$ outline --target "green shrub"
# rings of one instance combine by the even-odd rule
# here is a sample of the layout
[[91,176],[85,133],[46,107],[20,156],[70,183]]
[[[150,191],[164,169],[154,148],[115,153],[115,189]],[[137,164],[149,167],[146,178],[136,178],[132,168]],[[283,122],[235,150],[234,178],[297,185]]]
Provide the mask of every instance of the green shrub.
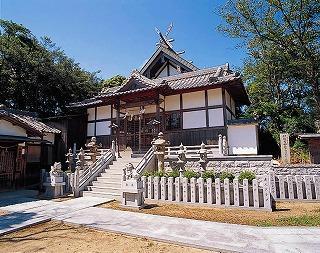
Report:
[[169,177],[173,177],[174,178],[179,177],[179,171],[177,170],[173,170],[171,171],[166,173],[166,176]]
[[228,178],[231,182],[235,177],[233,173],[226,171],[224,171],[220,173],[219,176],[220,180],[223,181],[224,181],[224,179]]
[[146,171],[144,172],[143,172],[142,176],[149,177],[149,176],[153,176],[154,172]]
[[244,170],[246,171],[241,171],[241,172],[238,179],[240,180],[238,181],[243,181],[244,179],[248,179],[249,183],[252,183],[252,180],[256,178],[256,176],[252,171],[248,171]]
[[197,178],[200,177],[200,174],[197,172],[190,170],[186,170],[185,172],[184,170],[183,176],[189,179],[193,178]]
[[210,170],[209,170],[207,171],[206,171],[202,174],[202,178],[207,179],[211,178],[213,181],[215,179],[215,175],[214,171]]
[[164,172],[162,171],[157,171],[152,175],[155,177],[162,177],[166,176]]

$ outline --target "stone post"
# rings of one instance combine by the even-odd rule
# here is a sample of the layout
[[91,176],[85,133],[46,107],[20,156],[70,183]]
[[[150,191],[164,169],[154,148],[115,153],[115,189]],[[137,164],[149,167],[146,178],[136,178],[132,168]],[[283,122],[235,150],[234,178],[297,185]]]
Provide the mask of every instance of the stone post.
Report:
[[204,143],[202,142],[200,147],[201,147],[198,153],[199,153],[200,156],[199,163],[201,166],[201,168],[200,171],[202,177],[204,170],[205,172],[205,168],[207,163],[207,151]]
[[159,173],[164,171],[164,163],[165,151],[165,147],[168,143],[164,138],[163,134],[161,131],[158,135],[158,137],[153,143],[155,150],[154,154],[156,155],[157,159],[158,167],[157,165]]
[[229,151],[228,153],[228,145],[226,136],[223,136],[222,144],[223,148],[223,155],[226,155],[224,156],[228,155]]
[[78,159],[77,163],[79,160],[79,163],[78,163],[81,169],[84,169],[85,161],[85,152],[81,146],[79,153],[78,154]]
[[223,144],[222,141],[223,143],[222,137],[221,133],[220,135],[219,133],[218,140],[219,154],[222,155],[223,155]]
[[112,154],[113,156],[114,161],[116,157],[116,145],[114,140],[112,140],[111,149]]
[[179,147],[179,149],[177,153],[178,153],[178,159],[177,164],[179,168],[179,176],[182,177],[183,175],[182,176],[184,169],[184,167],[186,163],[186,149],[183,145],[182,142]]
[[80,169],[80,165],[78,160],[75,170],[75,172],[73,174],[74,179],[73,180],[73,189],[74,197],[79,197],[80,195],[79,183]]
[[68,168],[71,172],[72,171],[73,163],[73,153],[71,148],[69,148],[68,152],[65,156],[67,157],[67,161],[65,162],[68,164]]

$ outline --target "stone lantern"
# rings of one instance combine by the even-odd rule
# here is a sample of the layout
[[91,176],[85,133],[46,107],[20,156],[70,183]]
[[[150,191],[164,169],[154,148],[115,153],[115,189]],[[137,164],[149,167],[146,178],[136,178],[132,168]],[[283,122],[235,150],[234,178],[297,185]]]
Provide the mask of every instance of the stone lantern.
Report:
[[96,141],[96,137],[92,137],[89,143],[85,145],[90,151],[90,153],[89,153],[91,157],[91,159],[93,163],[96,162],[96,158],[98,153],[98,148],[101,147],[101,143],[100,145],[97,145]]
[[177,151],[178,155],[178,159],[177,163],[179,168],[179,174],[181,178],[182,176],[182,174],[184,170],[184,168],[186,161],[186,150],[183,145],[182,142],[179,147],[179,150]]
[[199,154],[200,156],[199,163],[201,166],[201,172],[200,170],[201,176],[204,171],[205,171],[205,167],[207,162],[207,150],[204,143],[202,142],[200,146]]
[[64,192],[63,193],[63,188],[65,184],[63,174],[64,174],[61,168],[61,163],[57,163],[57,161],[51,168],[49,175],[50,173],[50,178],[49,176],[44,184],[43,184],[46,188],[45,195],[46,197],[55,198],[61,196],[63,196]]
[[73,163],[74,162],[73,159],[73,153],[71,148],[69,148],[68,152],[65,156],[67,157],[67,161],[65,162],[68,164],[68,168],[71,172],[72,171]]
[[156,155],[158,164],[158,170],[159,172],[163,172],[164,170],[164,163],[165,151],[165,147],[168,143],[164,138],[163,134],[161,131],[158,135],[158,138],[152,143],[154,147],[155,152],[153,153]]

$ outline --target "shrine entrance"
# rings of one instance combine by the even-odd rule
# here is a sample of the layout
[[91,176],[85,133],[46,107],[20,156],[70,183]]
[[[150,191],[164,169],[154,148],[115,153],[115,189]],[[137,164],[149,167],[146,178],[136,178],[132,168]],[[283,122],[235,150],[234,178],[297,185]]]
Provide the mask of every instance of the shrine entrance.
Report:
[[119,140],[120,148],[123,150],[129,147],[134,151],[144,151],[150,148],[152,140],[157,136],[159,129],[160,125],[160,121],[156,120],[156,114],[147,114],[142,116],[136,115],[132,117],[122,118],[120,121],[120,136]]

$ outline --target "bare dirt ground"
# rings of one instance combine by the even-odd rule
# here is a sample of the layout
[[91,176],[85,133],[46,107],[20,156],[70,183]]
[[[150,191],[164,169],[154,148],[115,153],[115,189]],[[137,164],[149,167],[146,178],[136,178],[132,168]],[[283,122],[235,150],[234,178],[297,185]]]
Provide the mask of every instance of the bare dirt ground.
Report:
[[292,202],[277,202],[276,207],[276,211],[273,212],[237,209],[213,208],[209,207],[202,207],[190,205],[155,203],[148,202],[148,204],[145,209],[138,210],[125,208],[121,207],[119,202],[114,201],[98,206],[101,207],[129,211],[151,214],[200,220],[249,225],[262,226],[320,226],[320,203]]
[[138,252],[145,253],[149,252],[156,253],[162,253],[166,252],[175,253],[190,253],[211,252],[204,250],[198,249],[171,244],[158,242],[144,238],[139,238],[102,231],[75,226],[67,225],[60,222],[51,222],[53,221],[37,225],[0,237],[0,253],[23,253],[36,252],[51,253],[92,252],[133,253]]

